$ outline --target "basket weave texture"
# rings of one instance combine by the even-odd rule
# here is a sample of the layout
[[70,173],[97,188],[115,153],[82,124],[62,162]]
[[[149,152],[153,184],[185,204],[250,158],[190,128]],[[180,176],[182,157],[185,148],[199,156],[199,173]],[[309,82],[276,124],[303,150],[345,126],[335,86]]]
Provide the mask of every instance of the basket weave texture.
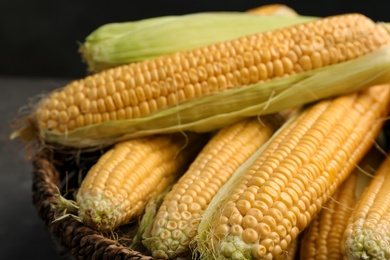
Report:
[[33,166],[32,178],[33,184],[32,188],[33,194],[33,202],[39,216],[45,223],[47,229],[53,239],[53,243],[58,253],[67,259],[102,259],[106,260],[121,259],[152,259],[152,257],[145,255],[140,252],[131,249],[117,241],[106,237],[95,230],[83,224],[72,217],[68,217],[57,219],[55,213],[52,209],[52,205],[56,204],[58,200],[58,189],[62,187],[64,182],[64,172],[70,172],[68,168],[74,166],[70,163],[63,163],[57,164],[56,161],[61,161],[56,153],[44,148],[37,151],[32,160]]

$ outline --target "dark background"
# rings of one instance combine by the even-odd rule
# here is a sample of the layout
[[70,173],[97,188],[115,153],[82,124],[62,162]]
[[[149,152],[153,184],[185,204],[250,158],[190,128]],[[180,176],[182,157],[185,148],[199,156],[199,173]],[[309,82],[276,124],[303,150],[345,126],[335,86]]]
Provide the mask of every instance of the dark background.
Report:
[[[21,147],[8,139],[10,131],[9,124],[15,117],[19,108],[26,104],[28,98],[64,85],[69,80],[86,76],[86,67],[79,56],[78,47],[88,34],[98,27],[106,23],[136,20],[156,16],[182,14],[206,11],[242,11],[262,5],[273,3],[273,1],[249,0],[234,1],[230,0],[181,0],[173,1],[169,0],[151,1],[140,0],[136,1],[68,1],[0,0],[0,118],[1,122],[0,135],[0,260],[30,260],[61,259],[50,244],[50,238],[44,227],[43,221],[39,219],[32,204],[31,191],[31,162],[25,160],[25,155]],[[355,12],[362,13],[376,21],[390,21],[389,2],[385,0],[365,1],[300,1],[277,1],[291,7],[303,15],[324,16]]]
[[[40,1],[0,0],[0,75],[19,76],[64,77],[81,77],[85,75],[86,68],[78,53],[78,43],[83,42],[86,36],[99,26],[106,23],[134,20],[156,16],[181,14],[206,11],[243,11],[258,6],[276,2],[274,1],[252,0],[175,0],[147,1],[143,0],[133,1],[129,0],[125,1],[61,1],[57,0],[47,1]],[[276,1],[293,8],[302,15],[324,16],[350,12],[360,12],[375,20],[390,21],[389,2],[385,0],[365,1],[325,1],[300,1]]]

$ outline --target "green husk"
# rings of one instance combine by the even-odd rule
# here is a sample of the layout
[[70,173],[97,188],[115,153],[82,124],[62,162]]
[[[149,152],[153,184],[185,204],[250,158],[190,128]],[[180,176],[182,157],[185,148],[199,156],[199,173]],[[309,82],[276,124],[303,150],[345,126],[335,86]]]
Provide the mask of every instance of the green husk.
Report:
[[255,33],[279,28],[318,19],[317,17],[303,16],[287,17],[279,15],[275,16],[256,15],[247,13],[237,12],[206,12],[202,13],[197,13],[173,16],[164,16],[128,22],[109,23],[98,28],[89,34],[79,50],[90,71],[98,71],[107,68],[133,62],[154,58],[162,55],[191,49],[228,40]]
[[279,79],[227,91],[199,98],[155,113],[141,118],[117,121],[109,121],[104,123],[78,128],[65,134],[51,131],[43,130],[39,133],[44,140],[74,147],[86,147],[108,145],[120,140],[160,133],[168,133],[188,130],[198,132],[203,132],[215,130],[249,116],[258,116],[268,114],[295,107],[324,98],[358,91],[375,84],[390,82],[390,44],[356,59]]

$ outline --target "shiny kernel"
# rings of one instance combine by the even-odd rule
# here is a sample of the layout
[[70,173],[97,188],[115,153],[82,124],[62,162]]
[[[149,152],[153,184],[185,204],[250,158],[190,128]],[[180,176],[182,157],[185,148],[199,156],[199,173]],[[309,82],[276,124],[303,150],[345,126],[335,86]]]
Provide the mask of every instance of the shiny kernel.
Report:
[[253,243],[258,240],[258,235],[256,231],[254,229],[250,228],[245,228],[242,233],[242,238],[245,243]]
[[244,228],[255,228],[257,226],[258,222],[256,218],[257,217],[255,217],[251,215],[247,215],[243,217],[242,224]]
[[218,81],[216,77],[214,76],[213,76],[209,78],[208,81],[209,88],[211,93],[214,93],[218,91],[219,90]]
[[106,89],[107,95],[108,95],[112,96],[116,91],[116,86],[114,82],[110,82],[106,84]]
[[250,82],[253,83],[255,83],[259,81],[260,79],[259,72],[256,66],[253,65],[249,67]]
[[189,204],[193,202],[193,197],[192,197],[188,195],[183,195],[180,200],[180,203]]
[[181,230],[185,230],[188,226],[188,222],[184,220],[180,220],[178,223],[178,228]]
[[251,203],[247,200],[241,199],[237,201],[236,205],[237,209],[241,212],[242,215],[245,215],[247,211],[251,208]]
[[[79,109],[78,107],[73,105],[74,106],[70,106],[68,109],[68,114],[70,119],[73,119],[77,117],[80,113]],[[54,111],[55,111],[57,110],[53,110],[51,111],[51,115],[52,115]]]
[[199,66],[197,69],[197,74],[199,81],[203,81],[207,80],[209,76],[207,70],[204,66]]
[[119,109],[118,111],[114,112],[111,113],[116,113],[116,116],[117,120],[123,120],[127,119],[126,116],[125,109]]
[[178,240],[182,237],[183,233],[182,230],[175,229],[177,230],[173,230],[171,233],[171,235],[172,239],[177,240]]
[[176,212],[170,212],[170,216],[169,219],[175,221],[177,221],[181,219],[181,214],[179,212],[175,211]]
[[220,63],[218,63],[221,68],[221,74],[225,75],[231,71],[231,67],[230,60],[227,58],[223,58],[218,62]]
[[159,235],[161,239],[165,240],[171,237],[171,232],[168,230],[164,230],[159,234],[161,235]]
[[275,245],[272,254],[273,255],[277,257],[281,256],[282,257],[283,257],[283,253],[284,253],[280,245]]
[[76,120],[76,123],[77,127],[81,127],[85,125],[84,120],[84,116],[80,115],[78,116],[77,116],[75,120]]
[[269,47],[261,47],[259,51],[261,59],[261,62],[264,63],[271,61],[271,53],[269,49]]
[[190,204],[189,207],[189,211],[192,212],[200,212],[202,210],[200,205],[197,203],[194,202]]
[[107,95],[106,87],[104,85],[100,85],[97,90],[97,98],[102,99],[104,99]]
[[145,79],[143,75],[143,73],[136,73],[134,77],[134,80],[135,86],[141,86],[145,84]]
[[260,238],[263,238],[268,237],[268,236],[271,232],[271,228],[265,223],[260,223],[256,225],[255,229],[258,234],[259,234]]
[[240,69],[241,80],[242,84],[247,85],[251,83],[249,70],[245,67]]
[[243,218],[241,214],[236,212],[237,213],[232,213],[229,218],[229,224],[232,225],[236,224],[240,225],[242,224],[242,220]]
[[[68,131],[68,127],[67,124],[62,124],[58,125],[58,130],[63,133],[64,132]],[[46,128],[45,126],[44,128]]]
[[255,200],[252,204],[252,208],[255,208],[261,211],[261,212],[265,212],[267,211],[269,207],[268,207],[267,203],[266,203],[263,201],[259,200]]
[[187,220],[191,219],[192,215],[192,213],[186,210],[184,211],[182,211],[181,214],[181,219],[186,220]]
[[247,211],[247,214],[246,218],[249,215],[254,218],[255,218],[256,221],[259,222],[262,220],[263,216],[263,214],[259,209],[255,208],[252,208]]
[[168,104],[167,99],[166,97],[162,96],[161,96],[157,98],[157,104],[158,108],[162,109],[163,108],[167,107]]
[[319,52],[313,52],[315,53],[311,54],[310,59],[311,57],[311,62],[313,66],[313,70],[314,69],[318,68],[323,67],[323,63],[321,55]]
[[113,100],[111,96],[107,96],[106,98],[105,96],[105,102],[106,108],[108,112],[112,112],[116,111],[116,108]]
[[168,106],[174,106],[178,104],[177,98],[175,93],[171,93],[167,96],[167,100]]
[[214,232],[213,234],[219,238],[221,238],[227,235],[230,230],[230,226],[226,224],[221,224],[217,226],[213,232]]
[[268,251],[273,251],[275,244],[275,243],[272,239],[268,238],[261,240],[260,243],[262,245],[266,248],[267,248]]
[[200,205],[202,209],[205,209],[208,204],[208,202],[203,196],[199,195],[200,196],[196,196],[196,201],[194,202],[196,202]]
[[100,98],[97,101],[97,105],[98,111],[99,113],[103,113],[107,111],[106,105],[104,99]]
[[194,219],[190,220],[189,223],[189,227],[194,230],[196,230],[199,224],[200,218],[201,217],[197,216],[197,214],[195,214],[193,215]]
[[329,50],[330,60],[330,64],[334,64],[338,62],[340,59],[340,54],[338,49],[334,47],[331,47]]
[[291,64],[294,64],[298,62],[298,56],[296,52],[292,50],[289,50],[284,58],[286,58],[291,61]]
[[262,222],[266,224],[272,229],[274,229],[276,226],[276,221],[272,216],[266,215],[265,215],[262,220]]
[[234,224],[230,229],[232,235],[237,236],[241,236],[242,232],[243,232],[243,228],[238,224]]
[[299,59],[299,63],[304,71],[307,71],[312,69],[313,68],[311,60],[309,56],[305,55],[303,56]]
[[278,208],[273,207],[272,209],[271,207],[267,213],[267,215],[268,215],[273,218],[276,222],[281,222],[283,218],[283,216],[282,212],[277,209]]
[[59,122],[62,123],[67,123],[67,122],[69,119],[68,115],[65,111],[61,111],[60,113],[59,111]]
[[240,195],[240,199],[246,200],[250,202],[253,202],[255,200],[255,196],[254,192],[249,191],[245,191]]
[[114,103],[114,106],[119,109],[122,108],[124,108],[124,104],[120,93],[117,92],[113,94],[112,99]]
[[258,65],[257,68],[259,74],[259,78],[260,80],[264,80],[268,79],[268,72],[267,68],[265,64],[262,63]]
[[274,66],[272,61],[268,62],[265,65],[267,69],[267,73],[269,78],[271,78],[275,76]]
[[275,229],[274,232],[276,232],[279,236],[280,237],[286,237],[288,233],[287,229],[282,225],[278,225]]
[[177,222],[173,221],[168,221],[167,224],[166,228],[170,231],[177,229]]
[[[98,124],[102,122],[102,115],[100,114],[93,114],[93,120],[95,124]],[[73,122],[75,123],[74,120]]]
[[233,203],[229,204],[227,204],[223,211],[223,215],[229,217],[234,213],[239,213],[238,209],[237,209]]
[[110,114],[106,112],[104,113],[102,113],[102,121],[105,122],[110,121]]
[[189,99],[195,98],[196,96],[195,90],[193,85],[191,84],[184,86],[184,93],[186,98]]
[[218,86],[219,90],[223,90],[228,88],[229,87],[230,87],[227,82],[226,77],[223,75],[218,75],[217,78]]
[[281,60],[279,59],[277,59],[273,61],[273,63],[274,73],[276,77],[282,77],[284,74],[285,73],[283,64]]
[[262,245],[254,245],[252,251],[253,256],[257,259],[261,259],[266,255],[267,251],[267,249]]
[[150,112],[148,102],[144,101],[145,102],[141,102],[139,105],[139,108],[141,116],[144,116],[150,114]]

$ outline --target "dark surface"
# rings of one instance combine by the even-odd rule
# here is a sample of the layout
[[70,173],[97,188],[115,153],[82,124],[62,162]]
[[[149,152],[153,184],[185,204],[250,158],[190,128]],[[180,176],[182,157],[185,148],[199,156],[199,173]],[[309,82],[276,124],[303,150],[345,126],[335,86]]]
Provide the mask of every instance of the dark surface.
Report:
[[0,114],[2,125],[0,133],[1,146],[0,155],[0,223],[0,259],[5,260],[43,260],[48,259],[52,260],[61,259],[53,248],[48,234],[45,229],[44,223],[38,216],[32,203],[31,182],[31,162],[26,159],[27,154],[21,145],[16,141],[9,141],[10,125],[14,118],[18,116],[18,110],[29,102],[29,98],[48,91],[64,84],[69,80],[49,79],[42,79],[12,78],[0,77],[0,87],[1,91],[0,100]]

